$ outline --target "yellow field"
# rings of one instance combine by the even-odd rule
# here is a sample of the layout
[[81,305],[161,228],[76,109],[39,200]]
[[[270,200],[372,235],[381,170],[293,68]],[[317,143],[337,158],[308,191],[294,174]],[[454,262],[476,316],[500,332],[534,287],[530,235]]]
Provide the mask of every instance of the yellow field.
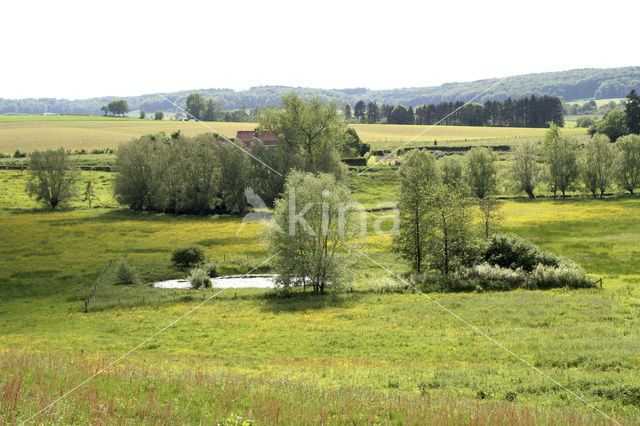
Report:
[[[208,123],[169,121],[102,119],[98,120],[80,116],[76,121],[67,117],[59,120],[30,117],[28,121],[0,121],[0,152],[11,153],[18,149],[29,152],[37,149],[56,148],[61,146],[73,150],[116,147],[121,143],[145,134],[163,131],[168,134],[178,129],[188,136],[214,131],[232,138],[238,130],[250,130],[256,128],[256,123],[212,122]],[[420,142],[449,142],[482,141],[482,143],[509,143],[519,139],[542,138],[546,129],[450,126],[393,125],[353,124],[363,141],[376,144],[373,146],[381,148],[387,145],[411,141]],[[585,135],[585,129],[566,129],[566,133],[573,135]]]

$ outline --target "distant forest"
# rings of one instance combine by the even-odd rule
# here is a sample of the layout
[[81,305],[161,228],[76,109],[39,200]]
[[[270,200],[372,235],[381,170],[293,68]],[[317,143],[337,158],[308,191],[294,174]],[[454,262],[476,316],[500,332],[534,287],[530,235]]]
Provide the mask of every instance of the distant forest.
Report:
[[[354,104],[360,100],[392,105],[402,105],[415,108],[421,105],[438,104],[445,102],[467,101],[490,87],[492,88],[474,101],[481,103],[491,100],[503,101],[509,98],[516,100],[534,94],[556,96],[565,101],[588,99],[622,98],[632,89],[640,90],[640,67],[623,67],[625,68],[587,69],[522,75],[501,79],[491,79],[460,83],[448,83],[435,87],[410,88],[383,90],[370,90],[365,88],[343,89],[321,89],[274,86],[255,87],[245,91],[236,91],[229,89],[203,89],[164,94],[175,104],[184,106],[187,95],[195,91],[212,100],[226,111],[241,108],[254,108],[258,105],[265,106],[278,104],[283,95],[294,90],[304,99],[315,95],[326,101],[334,100],[340,105],[347,103]],[[23,114],[55,113],[60,114],[100,114],[102,106],[116,99],[125,99],[133,110],[178,112],[174,105],[157,94],[150,94],[123,98],[115,97],[104,97],[79,100],[51,99],[0,99],[0,114],[18,113]]]

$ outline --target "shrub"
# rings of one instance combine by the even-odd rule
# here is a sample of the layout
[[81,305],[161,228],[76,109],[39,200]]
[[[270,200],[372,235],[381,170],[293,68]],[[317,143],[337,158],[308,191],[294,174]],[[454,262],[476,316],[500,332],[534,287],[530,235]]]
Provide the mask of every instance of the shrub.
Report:
[[463,267],[454,273],[453,279],[477,290],[492,290],[499,291],[512,290],[523,286],[526,282],[526,274],[520,269],[514,270],[484,263],[467,268]]
[[192,270],[190,275],[188,279],[191,284],[192,288],[195,289],[206,288],[211,287],[211,281],[205,270],[197,268]]
[[116,284],[127,285],[138,284],[139,280],[137,272],[133,266],[128,264],[125,260],[119,260],[116,271]]
[[533,271],[538,264],[555,267],[559,266],[561,262],[561,258],[555,254],[544,251],[535,245],[518,236],[507,234],[495,234],[486,242],[483,248],[482,257],[484,261],[490,264],[514,270],[518,269],[522,269],[526,271]]
[[25,158],[27,155],[27,153],[23,152],[18,149],[16,149],[13,155],[13,158]]
[[218,266],[216,263],[212,262],[207,262],[202,268],[208,276],[212,278],[220,276],[219,275],[218,270]]
[[177,267],[182,268],[188,268],[200,264],[205,260],[205,256],[203,251],[201,247],[194,245],[186,245],[188,246],[177,247],[173,252],[171,260]]
[[545,289],[565,287],[574,288],[587,288],[595,286],[587,277],[583,269],[576,266],[564,264],[558,267],[551,267],[539,264],[530,275],[527,284],[528,288],[539,289]]
[[388,277],[382,277],[377,280],[378,285],[376,289],[377,293],[385,294],[392,293],[403,293],[405,290],[405,285],[395,279]]

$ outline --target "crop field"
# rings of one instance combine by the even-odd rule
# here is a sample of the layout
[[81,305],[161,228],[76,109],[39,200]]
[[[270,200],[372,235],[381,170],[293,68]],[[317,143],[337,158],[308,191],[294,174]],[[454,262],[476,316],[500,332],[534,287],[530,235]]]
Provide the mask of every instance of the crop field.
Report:
[[[253,130],[257,123],[210,122],[206,123],[174,121],[160,121],[94,116],[0,116],[0,153],[12,153],[17,149],[28,152],[38,149],[56,148],[61,147],[73,150],[87,150],[116,147],[121,143],[144,134],[162,132],[169,133],[178,130],[190,136],[214,131],[232,138],[238,130]],[[404,143],[414,142],[423,145],[436,143],[440,145],[512,144],[522,140],[541,139],[546,129],[450,126],[385,125],[353,124],[362,140],[369,143],[376,149],[389,149]],[[567,134],[584,137],[585,129],[566,129]]]
[[[29,417],[57,397],[210,297],[201,307],[36,419],[40,422],[175,423],[234,423],[247,419],[254,423],[337,423],[608,424],[606,418],[434,305],[427,297],[408,291],[384,291],[391,276],[364,258],[351,288],[321,296],[300,293],[284,296],[269,290],[164,290],[141,286],[117,286],[100,280],[109,262],[124,258],[135,265],[144,283],[183,276],[168,262],[173,246],[197,242],[225,273],[245,273],[270,256],[260,241],[261,225],[226,216],[197,217],[132,212],[118,208],[110,193],[111,176],[104,172],[82,171],[82,179],[95,181],[100,199],[93,210],[78,202],[70,209],[53,212],[41,211],[23,194],[24,173],[5,169],[0,177],[0,423],[16,423]],[[640,199],[622,197],[608,200],[506,200],[503,227],[582,264],[593,279],[603,278],[603,289],[429,294],[434,299],[623,424],[636,424],[640,414],[640,260]],[[395,201],[395,170],[382,166],[353,180],[355,198],[371,210]],[[366,241],[367,254],[399,275],[408,268],[391,250],[391,237],[370,234]],[[83,301],[98,282],[88,313],[83,313]],[[385,216],[385,211],[370,210],[368,224]]]

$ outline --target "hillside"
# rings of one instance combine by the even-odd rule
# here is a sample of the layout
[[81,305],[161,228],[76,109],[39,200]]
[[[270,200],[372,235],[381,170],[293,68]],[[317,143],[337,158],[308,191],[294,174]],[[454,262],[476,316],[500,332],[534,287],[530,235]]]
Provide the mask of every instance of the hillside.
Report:
[[[298,88],[282,86],[268,86],[256,87],[243,91],[236,91],[229,89],[196,89],[166,94],[167,98],[179,105],[183,105],[187,94],[196,91],[207,97],[211,97],[226,110],[235,109],[244,106],[252,108],[258,105],[268,105],[277,104],[282,96],[295,89],[303,98],[318,96],[326,100],[335,100],[339,103],[348,102],[352,105],[359,100],[390,104],[401,104],[414,106],[445,101],[468,100],[489,87],[492,88],[476,100],[480,102],[488,100],[502,100],[507,97],[518,98],[533,94],[559,96],[565,101],[594,98],[599,99],[623,97],[632,89],[640,90],[640,66],[631,67],[599,69],[585,69],[514,76],[500,80],[496,79],[481,80],[470,82],[454,82],[432,87],[422,87],[380,90],[370,90],[365,88],[335,89]],[[62,114],[100,114],[100,107],[117,97],[112,96],[79,100],[51,99],[52,98],[11,100],[0,98],[0,114],[20,113],[27,114],[55,113]],[[178,109],[158,94],[126,97],[132,110],[143,109],[147,111],[163,110],[173,112]]]

